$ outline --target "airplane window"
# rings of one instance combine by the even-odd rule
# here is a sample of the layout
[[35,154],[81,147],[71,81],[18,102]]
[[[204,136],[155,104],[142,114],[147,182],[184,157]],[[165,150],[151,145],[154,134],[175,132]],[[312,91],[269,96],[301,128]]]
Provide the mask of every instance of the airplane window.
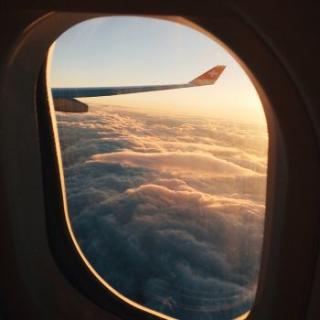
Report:
[[67,31],[56,40],[51,65],[51,85],[63,161],[68,213],[75,238],[87,261],[94,269],[106,286],[110,286],[118,296],[172,318],[195,320],[228,320],[237,318],[249,311],[254,302],[257,285],[264,228],[268,138],[266,122],[261,102],[252,83],[236,59],[214,38],[189,26],[173,21],[141,17],[117,16],[96,18],[80,23]]

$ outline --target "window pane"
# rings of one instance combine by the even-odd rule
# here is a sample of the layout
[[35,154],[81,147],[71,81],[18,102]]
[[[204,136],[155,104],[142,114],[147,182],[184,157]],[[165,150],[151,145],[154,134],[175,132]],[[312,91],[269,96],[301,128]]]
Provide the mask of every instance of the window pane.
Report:
[[52,64],[51,82],[63,160],[69,214],[75,236],[86,258],[101,277],[120,293],[137,303],[175,318],[193,320],[205,319],[230,320],[250,310],[254,300],[257,285],[264,226],[268,136],[266,122],[260,100],[251,82],[236,60],[217,42],[192,28],[170,21],[137,17],[107,17],[86,21],[68,30],[56,41]]

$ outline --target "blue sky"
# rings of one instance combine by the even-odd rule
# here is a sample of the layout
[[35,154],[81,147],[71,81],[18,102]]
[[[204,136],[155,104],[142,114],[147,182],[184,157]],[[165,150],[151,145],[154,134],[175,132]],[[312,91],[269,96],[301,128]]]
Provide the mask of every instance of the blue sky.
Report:
[[57,39],[55,46],[51,71],[51,87],[113,86],[140,85],[179,83],[188,82],[213,66],[219,64],[225,64],[227,68],[214,86],[152,93],[134,94],[111,97],[95,98],[86,101],[162,110],[164,111],[173,109],[180,113],[199,113],[221,118],[228,118],[252,121],[265,122],[261,104],[257,94],[250,80],[235,59],[218,43],[204,34],[187,26],[175,22],[151,18],[114,16],[92,19],[79,24],[70,29]]

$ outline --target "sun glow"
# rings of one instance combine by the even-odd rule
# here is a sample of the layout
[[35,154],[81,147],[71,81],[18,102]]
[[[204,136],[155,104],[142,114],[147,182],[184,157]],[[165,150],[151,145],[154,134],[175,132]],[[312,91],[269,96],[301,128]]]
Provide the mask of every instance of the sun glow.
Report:
[[206,35],[179,23],[147,18],[127,17],[110,17],[94,19],[78,25],[66,32],[58,39],[54,54],[53,70],[51,80],[52,87],[93,87],[171,84],[187,83],[205,71],[218,64],[226,65],[226,69],[214,85],[192,88],[122,95],[117,96],[94,98],[87,98],[82,101],[111,105],[118,105],[136,108],[146,108],[157,111],[193,114],[244,121],[265,123],[264,112],[258,95],[251,81],[246,73],[226,49]]

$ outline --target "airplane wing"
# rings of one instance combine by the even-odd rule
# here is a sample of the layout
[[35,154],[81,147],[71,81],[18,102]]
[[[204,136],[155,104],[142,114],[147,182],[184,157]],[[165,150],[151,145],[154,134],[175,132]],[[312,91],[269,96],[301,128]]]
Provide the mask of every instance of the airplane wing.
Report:
[[[199,76],[188,83],[182,84],[159,85],[139,86],[113,87],[92,87],[70,88],[52,88],[52,94],[55,104],[55,110],[60,111],[71,112],[83,112],[87,111],[84,104],[74,99],[77,98],[108,96],[123,94],[147,92],[185,88],[195,87],[214,84],[226,67],[222,65],[217,65]],[[76,109],[80,109],[83,111],[76,111]]]

